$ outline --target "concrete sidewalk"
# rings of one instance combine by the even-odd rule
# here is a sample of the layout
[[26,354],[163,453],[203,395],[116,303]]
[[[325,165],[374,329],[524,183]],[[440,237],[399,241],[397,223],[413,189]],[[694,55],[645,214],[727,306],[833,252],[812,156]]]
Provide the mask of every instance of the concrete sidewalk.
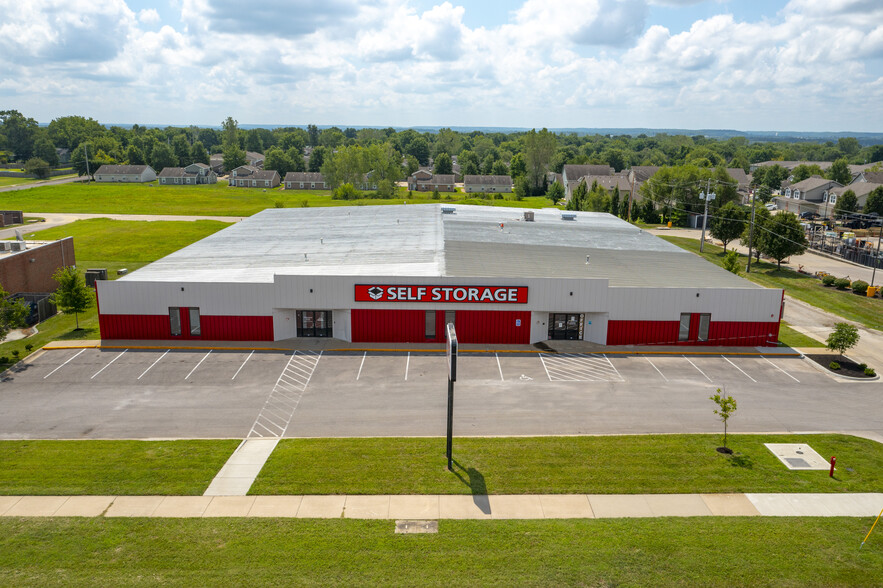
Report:
[[584,495],[382,495],[229,496],[0,496],[0,517],[145,517],[170,518],[245,517],[387,519],[538,519],[724,516],[816,516],[875,517],[883,506],[883,493],[819,494],[736,494]]

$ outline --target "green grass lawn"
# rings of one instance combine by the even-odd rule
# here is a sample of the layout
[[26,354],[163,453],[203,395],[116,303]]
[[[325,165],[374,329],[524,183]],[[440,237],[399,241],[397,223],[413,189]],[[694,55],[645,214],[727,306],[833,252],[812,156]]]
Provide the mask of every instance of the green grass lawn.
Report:
[[[883,485],[883,446],[872,441],[844,435],[730,435],[728,445],[736,451],[732,457],[715,452],[721,438],[717,435],[656,435],[648,436],[548,437],[520,438],[454,438],[455,473],[445,471],[444,438],[290,439],[281,441],[252,486],[250,494],[486,494],[561,493],[606,494],[728,492],[877,492]],[[827,471],[789,471],[763,446],[764,442],[807,442],[824,457],[837,456],[838,471],[832,480]],[[709,424],[714,423],[709,400]]]
[[779,336],[779,344],[794,348],[825,348],[826,344],[795,330],[783,320],[780,325]]
[[137,441],[111,441],[93,440],[71,441],[28,440],[24,441],[0,441],[0,495],[201,495],[240,442],[235,440]]
[[[874,329],[883,330],[883,300],[854,294],[850,291],[841,291],[823,286],[820,280],[788,269],[778,269],[775,263],[763,261],[757,263],[752,261],[752,272],[748,274],[744,273],[747,257],[740,255],[743,272],[741,275],[762,286],[773,288],[783,288],[788,295],[819,308]],[[703,253],[699,253],[699,240],[683,237],[661,236],[665,240],[694,253],[718,265],[722,265],[724,254],[722,248],[706,243]]]
[[879,586],[883,573],[883,534],[873,536],[861,551],[858,547],[874,518],[692,518],[516,521],[440,521],[438,534],[394,535],[392,521],[264,519],[156,519],[60,518],[0,519],[0,584],[11,586],[440,586],[655,586],[784,587]]
[[499,200],[491,199],[486,200],[462,193],[442,194],[440,200],[433,200],[430,193],[413,192],[410,196],[407,190],[401,188],[397,197],[393,199],[332,200],[329,190],[289,190],[250,188],[228,188],[225,181],[214,185],[188,186],[160,186],[156,184],[67,184],[41,187],[24,193],[11,192],[3,195],[5,208],[38,212],[65,212],[111,214],[148,214],[238,216],[243,217],[280,204],[285,207],[368,205],[415,203],[451,203],[496,205],[537,208],[551,206],[551,202],[543,197],[533,197],[518,201],[509,193]]
[[[47,240],[73,236],[78,268],[82,270],[92,267],[107,267],[109,279],[117,278],[116,270],[122,268],[132,271],[224,228],[230,224],[216,221],[119,221],[107,219],[88,219],[30,234],[26,233],[26,237]],[[11,359],[13,350],[18,350],[22,358],[29,354],[25,345],[31,345],[35,351],[52,340],[68,340],[99,339],[97,312],[94,306],[79,316],[80,330],[75,330],[76,321],[74,316],[59,314],[37,325],[38,333],[27,339],[0,344],[0,357],[5,356]],[[0,372],[8,366],[0,363]]]

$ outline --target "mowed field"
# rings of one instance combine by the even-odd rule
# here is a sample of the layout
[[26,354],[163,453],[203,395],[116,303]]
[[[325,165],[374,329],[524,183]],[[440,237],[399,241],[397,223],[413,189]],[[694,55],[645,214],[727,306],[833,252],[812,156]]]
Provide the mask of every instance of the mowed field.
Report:
[[460,192],[440,194],[440,200],[434,200],[431,193],[410,193],[401,187],[397,197],[392,199],[365,198],[357,200],[333,200],[329,190],[288,190],[252,188],[229,188],[223,180],[214,185],[192,186],[160,186],[156,183],[144,184],[69,184],[43,187],[3,194],[4,208],[32,212],[162,215],[249,216],[267,208],[282,207],[377,205],[438,202],[535,208],[551,206],[551,202],[543,197],[526,198],[519,201],[511,194],[500,195],[501,199],[492,198],[484,199]]

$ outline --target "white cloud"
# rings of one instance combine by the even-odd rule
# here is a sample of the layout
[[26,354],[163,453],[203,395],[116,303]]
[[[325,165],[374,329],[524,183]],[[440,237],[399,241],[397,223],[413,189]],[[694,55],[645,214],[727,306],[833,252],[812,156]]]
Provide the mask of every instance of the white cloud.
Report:
[[161,22],[161,18],[159,14],[156,9],[144,9],[140,10],[138,14],[138,18],[139,22],[149,25],[153,25],[157,24]]

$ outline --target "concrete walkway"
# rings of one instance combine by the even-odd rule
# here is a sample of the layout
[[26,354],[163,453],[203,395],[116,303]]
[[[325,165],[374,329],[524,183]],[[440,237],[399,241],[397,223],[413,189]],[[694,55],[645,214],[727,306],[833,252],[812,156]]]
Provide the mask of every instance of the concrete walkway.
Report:
[[883,506],[883,493],[819,494],[738,494],[591,495],[341,495],[265,496],[0,496],[0,517],[145,517],[170,518],[245,517],[387,519],[393,520],[410,519],[436,520],[443,519],[532,519],[684,517],[703,516],[815,516],[876,517]]

